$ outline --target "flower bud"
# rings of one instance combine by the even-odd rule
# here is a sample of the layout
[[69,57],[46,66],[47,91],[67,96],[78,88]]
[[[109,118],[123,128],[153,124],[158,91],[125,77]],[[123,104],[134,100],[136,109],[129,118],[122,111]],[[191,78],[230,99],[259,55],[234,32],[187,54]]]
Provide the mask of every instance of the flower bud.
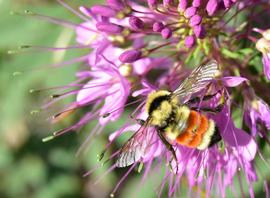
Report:
[[190,18],[189,24],[192,28],[193,27],[200,24],[202,20],[202,17],[196,14],[197,15],[195,15]]
[[164,39],[169,39],[172,35],[172,30],[171,29],[166,27],[167,28],[162,29],[161,34]]
[[163,5],[166,7],[170,6],[173,2],[172,0],[163,0]]
[[163,23],[159,22],[155,22],[153,25],[153,31],[156,32],[161,32],[161,31],[164,27]]
[[136,30],[143,29],[144,27],[144,23],[140,18],[133,16],[132,15],[129,19],[129,23],[132,28]]
[[187,36],[185,39],[185,46],[188,48],[192,48],[194,46],[195,42],[195,38],[192,34],[192,36]]
[[119,10],[123,10],[125,6],[122,0],[106,0],[107,4],[114,9]]
[[156,8],[158,4],[158,0],[147,0],[148,4],[151,9],[155,9]]
[[179,11],[183,11],[181,12],[185,11],[188,5],[188,0],[180,0],[179,5],[178,3],[178,7]]
[[128,50],[124,52],[119,56],[119,60],[124,63],[132,63],[140,59],[142,55],[142,52],[138,50]]
[[209,16],[213,16],[214,15],[218,8],[218,0],[209,0],[206,6],[206,10]]
[[199,24],[200,25],[197,25],[193,27],[193,31],[196,37],[200,39],[201,39],[205,38],[206,34],[206,31],[203,25]]
[[197,8],[201,6],[202,2],[202,0],[193,0],[192,5],[193,7],[197,7]]
[[95,5],[91,7],[91,11],[95,14],[107,17],[113,17],[117,14],[116,10],[115,10],[108,6],[104,5]]
[[230,6],[234,3],[230,0],[223,0],[224,7],[227,8],[232,7]]
[[190,7],[186,9],[184,15],[186,18],[190,18],[196,14],[197,8],[195,7]]
[[107,22],[98,22],[96,25],[96,27],[98,30],[106,33],[119,34],[123,31],[124,28],[122,26]]

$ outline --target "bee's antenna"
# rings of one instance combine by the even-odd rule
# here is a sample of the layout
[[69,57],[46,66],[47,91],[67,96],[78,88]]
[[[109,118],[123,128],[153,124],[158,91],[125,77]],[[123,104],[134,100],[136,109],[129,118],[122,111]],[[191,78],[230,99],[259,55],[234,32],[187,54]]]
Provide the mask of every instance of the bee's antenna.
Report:
[[144,125],[146,121],[141,119],[136,119],[136,122],[141,126],[143,126]]

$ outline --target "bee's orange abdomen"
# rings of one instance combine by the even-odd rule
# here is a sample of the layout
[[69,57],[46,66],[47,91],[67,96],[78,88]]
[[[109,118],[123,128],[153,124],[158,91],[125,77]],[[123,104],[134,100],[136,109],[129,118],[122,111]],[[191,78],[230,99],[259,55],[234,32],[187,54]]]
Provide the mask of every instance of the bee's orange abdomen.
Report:
[[177,143],[188,146],[189,144],[193,139],[195,135],[194,130],[195,129],[200,126],[201,118],[200,114],[198,112],[191,110],[189,116],[187,126],[184,132],[181,133],[176,139]]
[[209,122],[205,115],[200,115],[201,120],[200,121],[200,126],[197,127],[199,128],[197,128],[195,136],[194,136],[192,141],[188,143],[187,147],[188,146],[194,148],[200,145],[201,141],[202,143],[203,136],[208,129],[209,125]]

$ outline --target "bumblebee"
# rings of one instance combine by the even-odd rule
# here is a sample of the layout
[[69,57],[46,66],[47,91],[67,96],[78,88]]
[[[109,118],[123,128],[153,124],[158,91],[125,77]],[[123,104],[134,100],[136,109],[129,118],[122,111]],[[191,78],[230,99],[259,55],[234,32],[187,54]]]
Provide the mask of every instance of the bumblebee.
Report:
[[167,149],[171,151],[173,158],[177,161],[176,155],[173,146],[170,142],[191,148],[203,150],[214,145],[221,140],[221,137],[218,128],[213,120],[208,118],[203,112],[216,112],[221,110],[223,103],[213,109],[207,108],[190,107],[192,103],[198,103],[198,101],[209,100],[216,95],[207,95],[202,98],[195,97],[191,98],[193,94],[200,91],[208,86],[220,73],[217,62],[213,60],[206,64],[198,67],[184,80],[176,90],[172,92],[165,90],[160,90],[150,93],[147,98],[145,107],[148,117],[146,120],[140,120],[141,126],[139,130],[133,135],[121,149],[116,162],[116,167],[125,167],[139,161],[146,153],[149,147],[151,139],[153,139],[153,130],[149,130],[149,127],[154,127],[160,140],[163,142]]

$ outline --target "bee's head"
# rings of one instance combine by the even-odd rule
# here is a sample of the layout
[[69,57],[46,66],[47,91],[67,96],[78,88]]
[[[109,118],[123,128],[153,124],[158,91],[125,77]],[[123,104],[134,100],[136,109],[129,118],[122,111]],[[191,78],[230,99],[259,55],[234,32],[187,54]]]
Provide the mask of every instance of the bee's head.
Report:
[[170,92],[165,90],[160,90],[158,91],[154,91],[149,94],[147,98],[146,105],[146,113],[147,111],[148,115],[151,115],[152,112],[158,108],[159,108],[159,107],[162,102],[163,101],[171,99],[169,98]]

